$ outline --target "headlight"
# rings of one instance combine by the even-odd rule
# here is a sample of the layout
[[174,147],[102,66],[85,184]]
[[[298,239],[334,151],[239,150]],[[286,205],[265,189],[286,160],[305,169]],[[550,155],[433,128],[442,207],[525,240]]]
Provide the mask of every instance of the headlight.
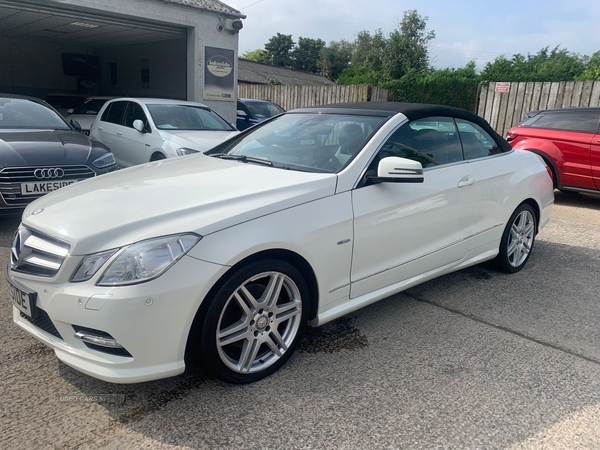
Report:
[[195,234],[180,234],[141,241],[126,248],[110,265],[100,279],[97,285],[102,286],[118,286],[135,284],[152,280],[160,276],[164,273],[191,249],[202,237]]
[[93,161],[93,165],[99,169],[107,167],[115,164],[115,159],[113,154],[109,152]]
[[187,148],[180,148],[176,150],[178,156],[182,156],[198,153],[198,151],[196,150],[191,149]]
[[118,249],[114,249],[86,256],[80,264],[78,268],[71,278],[71,282],[79,282],[86,281],[93,277],[95,274],[104,264]]

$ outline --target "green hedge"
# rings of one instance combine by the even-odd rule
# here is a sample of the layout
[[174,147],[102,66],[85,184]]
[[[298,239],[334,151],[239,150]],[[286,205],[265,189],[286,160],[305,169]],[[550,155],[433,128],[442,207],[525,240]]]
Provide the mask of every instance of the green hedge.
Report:
[[461,78],[450,76],[438,75],[434,74],[425,76],[416,74],[408,74],[399,79],[383,83],[379,86],[389,91],[388,97],[388,101],[425,103],[445,105],[462,108],[474,112],[476,109],[479,80],[471,78]]

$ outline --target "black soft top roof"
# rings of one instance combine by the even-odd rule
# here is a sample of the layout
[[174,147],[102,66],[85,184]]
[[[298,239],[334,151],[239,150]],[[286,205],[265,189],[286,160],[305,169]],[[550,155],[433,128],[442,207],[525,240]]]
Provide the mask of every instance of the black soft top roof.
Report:
[[291,111],[293,113],[305,112],[318,113],[370,115],[388,117],[401,113],[405,115],[410,121],[428,117],[452,117],[470,121],[482,127],[486,132],[492,136],[504,152],[512,150],[510,144],[502,137],[481,117],[473,113],[463,109],[441,105],[414,103],[392,102],[355,102],[351,103],[338,103],[298,109]]

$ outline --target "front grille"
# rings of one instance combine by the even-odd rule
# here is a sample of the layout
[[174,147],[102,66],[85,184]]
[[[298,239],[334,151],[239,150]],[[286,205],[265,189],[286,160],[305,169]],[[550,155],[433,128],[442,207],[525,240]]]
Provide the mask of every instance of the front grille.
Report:
[[45,235],[29,228],[22,227],[17,231],[11,249],[11,266],[12,270],[23,273],[40,276],[54,276],[59,270],[63,262],[70,250],[70,245],[65,242]]
[[37,318],[33,319],[21,312],[20,314],[22,318],[26,319],[30,323],[44,331],[62,340],[63,339],[46,312],[38,307],[37,310]]
[[[28,167],[8,167],[0,170],[0,193],[8,206],[25,206],[34,200],[46,194],[42,193],[31,195],[22,195],[21,187],[21,183],[65,181],[81,180],[94,177],[96,173],[86,165],[77,165],[75,166],[62,166],[40,167],[36,166]],[[33,173],[38,169],[49,169],[62,169],[65,175],[60,178],[55,178],[39,179]]]

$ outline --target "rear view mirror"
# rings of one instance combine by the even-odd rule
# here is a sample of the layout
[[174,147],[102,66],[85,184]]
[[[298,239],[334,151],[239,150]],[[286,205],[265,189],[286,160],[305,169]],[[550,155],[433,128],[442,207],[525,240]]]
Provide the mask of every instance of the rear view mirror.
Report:
[[419,162],[404,158],[396,157],[387,157],[382,159],[381,159],[378,165],[377,176],[369,176],[369,179],[373,182],[390,182],[413,183],[422,183],[424,180],[422,164]]
[[141,133],[145,133],[146,132],[144,123],[142,120],[138,119],[135,119],[133,123],[133,128],[137,130],[137,131]]
[[81,132],[82,128],[80,124],[76,120],[72,119],[69,121],[72,127],[77,131]]

